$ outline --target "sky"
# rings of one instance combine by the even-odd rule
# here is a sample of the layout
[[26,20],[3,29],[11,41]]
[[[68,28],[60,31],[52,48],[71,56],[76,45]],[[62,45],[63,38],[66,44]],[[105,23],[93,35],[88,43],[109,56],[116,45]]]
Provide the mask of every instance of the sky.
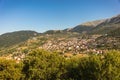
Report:
[[120,14],[120,0],[0,0],[0,34],[7,33],[5,32],[10,32],[22,30],[31,30],[39,32],[43,32],[48,30],[63,29],[74,27],[84,22],[96,20],[102,19],[109,18],[113,16]]

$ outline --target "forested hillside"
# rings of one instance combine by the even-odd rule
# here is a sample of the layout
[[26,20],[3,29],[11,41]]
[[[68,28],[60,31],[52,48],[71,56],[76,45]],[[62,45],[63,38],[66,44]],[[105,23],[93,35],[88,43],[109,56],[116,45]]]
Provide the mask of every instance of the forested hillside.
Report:
[[16,44],[20,44],[18,43],[23,42],[34,36],[37,36],[39,34],[37,32],[33,31],[17,31],[15,32],[7,33],[0,35],[0,48],[2,48],[12,46]]

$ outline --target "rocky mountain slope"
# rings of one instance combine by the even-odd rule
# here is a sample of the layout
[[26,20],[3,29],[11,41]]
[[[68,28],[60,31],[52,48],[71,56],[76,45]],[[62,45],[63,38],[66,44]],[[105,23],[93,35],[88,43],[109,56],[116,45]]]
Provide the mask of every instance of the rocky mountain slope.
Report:
[[120,27],[120,15],[119,15],[112,17],[112,18],[100,20],[92,21],[84,23],[81,24],[75,27],[66,29],[63,31],[76,32],[81,33],[96,34],[106,34],[115,29],[119,27]]
[[105,21],[103,20],[98,20],[94,21],[83,23],[75,27],[68,31],[73,32],[79,32],[80,33],[89,31],[101,23]]
[[119,28],[120,26],[120,15],[117,15],[117,16],[107,19],[106,20],[95,27],[90,31],[89,32],[89,33],[96,34],[106,34],[110,32],[115,29]]

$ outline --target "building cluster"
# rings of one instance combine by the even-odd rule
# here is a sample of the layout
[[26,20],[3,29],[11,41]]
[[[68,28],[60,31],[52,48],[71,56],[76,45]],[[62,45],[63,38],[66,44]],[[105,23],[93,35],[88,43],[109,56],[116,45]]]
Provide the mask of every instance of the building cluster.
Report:
[[77,38],[73,38],[65,39],[65,38],[54,40],[49,40],[48,42],[38,48],[40,48],[45,49],[51,51],[56,51],[60,52],[64,54],[65,53],[71,53],[75,54],[84,53],[94,53],[101,54],[104,52],[101,50],[97,50],[99,49],[95,48],[97,44],[95,42],[95,38],[97,37],[91,37],[93,38],[85,39]]

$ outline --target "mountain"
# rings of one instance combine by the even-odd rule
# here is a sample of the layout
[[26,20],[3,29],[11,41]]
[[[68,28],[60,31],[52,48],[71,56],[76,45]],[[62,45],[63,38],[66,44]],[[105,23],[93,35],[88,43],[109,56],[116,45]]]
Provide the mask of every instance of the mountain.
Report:
[[116,37],[120,37],[120,27],[116,29],[111,31],[111,32],[108,33],[108,36]]
[[90,34],[106,34],[113,30],[118,28],[119,26],[120,28],[120,15],[119,15],[112,17],[113,18],[98,20],[92,21],[83,23],[79,25],[72,28],[68,28],[63,31],[69,32],[67,31],[72,32],[85,33],[83,32]]
[[120,27],[120,15],[116,15],[118,16],[115,16],[111,18],[107,19],[95,27],[90,31],[89,32],[89,33],[96,34],[106,34],[112,31],[113,30],[114,30]]
[[83,23],[72,28],[68,28],[63,30],[49,30],[44,33],[47,34],[55,34],[58,33],[56,34],[60,33],[73,32],[81,33],[94,34],[106,34],[112,31],[113,30],[118,28],[119,26],[120,28],[120,15],[119,15],[112,17],[113,18],[99,20],[91,21]]
[[37,32],[33,31],[17,31],[15,32],[6,33],[1,35],[0,36],[0,48],[8,47],[14,45],[25,41],[34,36],[37,36],[39,34]]
[[81,24],[73,28],[64,29],[67,31],[73,32],[77,32],[80,33],[89,31],[95,27],[99,24],[103,22],[105,20],[95,20],[97,21],[92,21],[84,23]]
[[113,17],[105,20],[105,21],[98,25],[99,26],[101,26],[109,24],[116,24],[120,23],[120,14],[118,15]]

